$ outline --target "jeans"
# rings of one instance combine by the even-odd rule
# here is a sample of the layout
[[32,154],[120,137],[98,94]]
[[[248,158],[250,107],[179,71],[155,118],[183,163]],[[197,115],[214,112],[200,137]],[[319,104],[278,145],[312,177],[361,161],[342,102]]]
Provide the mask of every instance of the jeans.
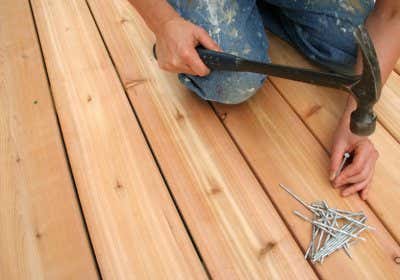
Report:
[[[348,73],[352,71],[356,62],[357,48],[353,35],[353,28],[363,23],[374,6],[374,0],[210,0],[168,0],[182,17],[204,28],[219,45],[223,51],[257,61],[270,62],[267,52],[269,44],[264,28],[269,30],[293,45],[309,59],[318,64],[336,72]],[[266,79],[266,75],[243,72],[213,71],[207,77],[201,77],[183,74],[179,74],[180,81],[191,90],[204,99],[229,104],[241,103],[254,95]]]

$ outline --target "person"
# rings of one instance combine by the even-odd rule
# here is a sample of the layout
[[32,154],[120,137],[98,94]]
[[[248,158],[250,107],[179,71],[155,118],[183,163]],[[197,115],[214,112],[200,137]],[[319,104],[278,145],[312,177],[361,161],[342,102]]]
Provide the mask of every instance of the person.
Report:
[[[254,95],[264,82],[266,76],[262,74],[219,71],[210,72],[197,54],[195,47],[199,45],[212,50],[226,52],[254,60],[266,62],[271,61],[267,55],[268,41],[264,27],[293,45],[310,60],[331,70],[342,73],[361,73],[362,64],[353,35],[354,28],[361,24],[365,25],[372,39],[377,52],[383,84],[386,81],[400,55],[400,1],[386,0],[347,0],[167,0],[129,0],[141,15],[156,37],[156,50],[159,66],[164,70],[179,73],[179,79],[183,84],[204,99],[229,104],[241,103]],[[366,199],[373,175],[378,153],[369,139],[352,134],[349,128],[350,115],[357,103],[350,95],[347,104],[334,135],[331,153],[330,178],[334,187],[341,188],[341,195],[346,196],[359,192],[362,199]],[[336,177],[335,175],[345,152],[351,152],[354,160]]]

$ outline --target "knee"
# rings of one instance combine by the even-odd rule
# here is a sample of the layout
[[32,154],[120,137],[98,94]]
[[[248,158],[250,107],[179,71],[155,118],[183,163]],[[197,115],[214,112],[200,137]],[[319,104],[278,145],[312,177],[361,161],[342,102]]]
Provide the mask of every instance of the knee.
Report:
[[247,100],[253,96],[262,86],[267,76],[258,74],[250,73],[230,73],[230,74],[221,78],[219,83],[215,85],[213,100],[218,102],[226,104],[238,104],[243,102]]
[[181,77],[181,81],[190,89],[203,99],[217,102],[225,104],[238,104],[244,102],[255,94],[262,86],[266,77],[267,76],[253,73],[235,72],[221,72],[217,71],[204,78],[193,79],[193,77]]
[[301,29],[299,33],[300,41],[300,46],[307,57],[333,70],[346,73],[351,72],[356,61],[357,51],[357,44],[354,35],[354,31],[357,26],[362,24],[368,13],[364,10],[360,10],[358,15],[350,19],[340,15],[337,17],[333,17],[324,15],[320,15],[316,18],[320,24],[317,28],[307,28]]
[[[335,17],[329,21],[329,19],[327,25],[328,29],[332,32],[333,37],[341,37],[345,49],[347,47],[355,49],[356,43],[353,34],[354,31],[357,26],[364,24],[366,19],[373,9],[374,5],[374,0],[358,0],[356,1],[345,1],[339,2],[339,6],[335,13]],[[349,42],[350,46],[347,45],[343,42]]]
[[375,2],[374,0],[358,0],[356,1],[349,1],[347,4],[344,0],[344,2],[340,2],[340,9],[344,11],[345,13],[347,10],[348,17],[347,17],[350,21],[354,20],[353,24],[355,25],[359,25],[363,23],[374,8]]

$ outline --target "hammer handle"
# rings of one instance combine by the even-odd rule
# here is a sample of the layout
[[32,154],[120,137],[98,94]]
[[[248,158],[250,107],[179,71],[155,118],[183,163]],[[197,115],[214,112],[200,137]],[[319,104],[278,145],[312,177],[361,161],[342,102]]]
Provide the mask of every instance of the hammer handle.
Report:
[[218,52],[199,47],[198,46],[197,50],[200,57],[206,65],[208,67],[213,70],[243,72],[251,72],[269,75],[292,80],[341,89],[350,87],[360,79],[360,76],[351,76],[325,72],[320,72],[307,69],[268,63],[264,63],[250,60],[230,54],[222,52]]

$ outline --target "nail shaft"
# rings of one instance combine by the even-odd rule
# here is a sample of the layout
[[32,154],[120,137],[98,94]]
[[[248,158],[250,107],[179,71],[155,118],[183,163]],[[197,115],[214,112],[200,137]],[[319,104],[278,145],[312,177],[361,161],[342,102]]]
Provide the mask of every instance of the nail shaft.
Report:
[[337,171],[336,170],[335,178],[338,177],[338,176],[341,172],[347,160],[350,156],[350,154],[349,153],[345,153],[343,157],[343,159]]

